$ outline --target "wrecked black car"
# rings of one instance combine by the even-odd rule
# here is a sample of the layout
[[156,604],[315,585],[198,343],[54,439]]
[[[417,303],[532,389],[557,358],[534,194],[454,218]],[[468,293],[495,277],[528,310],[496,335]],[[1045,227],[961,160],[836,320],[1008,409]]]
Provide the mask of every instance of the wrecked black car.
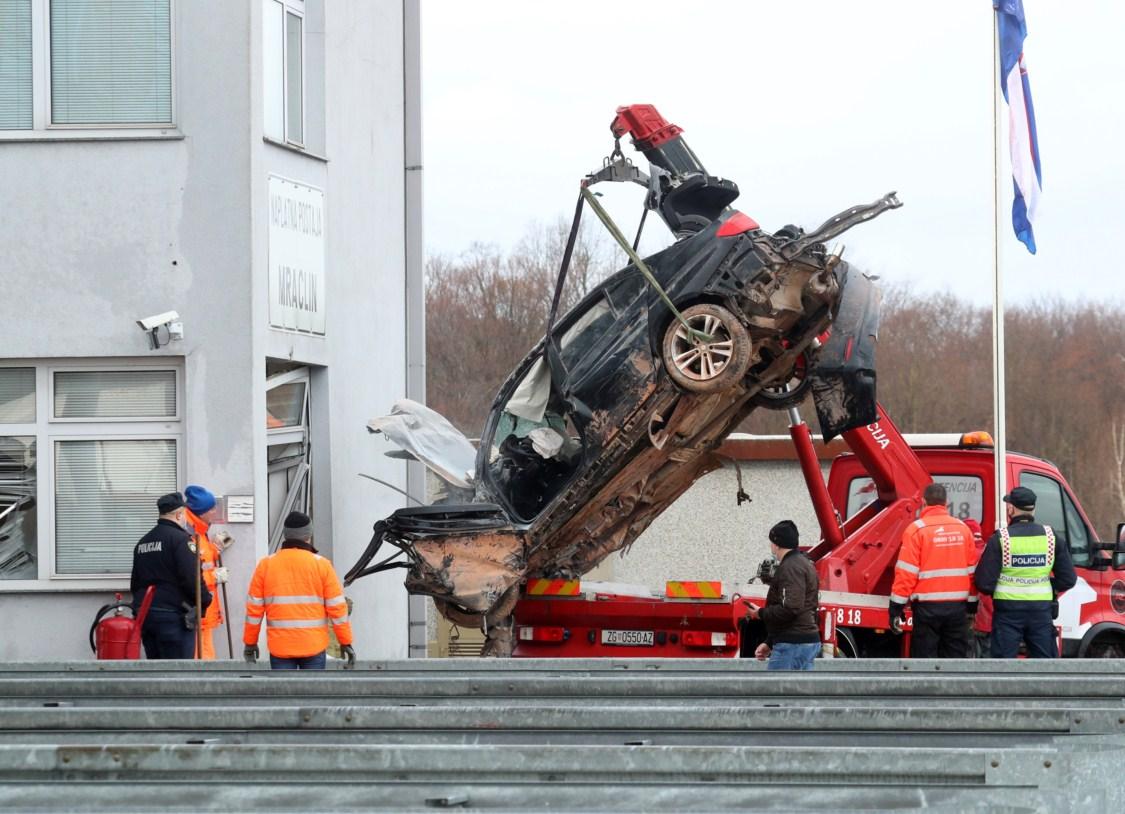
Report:
[[[877,320],[878,292],[866,277],[826,250],[825,243],[854,225],[900,205],[893,193],[870,205],[847,209],[809,234],[794,226],[769,234],[748,216],[728,207],[739,193],[732,181],[709,176],[673,126],[647,105],[619,109],[612,128],[617,138],[629,132],[651,165],[643,174],[617,151],[582,183],[583,198],[613,234],[617,230],[587,189],[596,181],[628,180],[647,187],[645,206],[663,219],[678,239],[669,247],[643,260],[615,233],[632,262],[602,283],[560,319],[550,314],[548,332],[500,388],[476,449],[439,415],[412,401],[398,402],[393,413],[368,424],[425,462],[451,484],[450,498],[437,505],[401,509],[377,523],[369,549],[346,575],[345,583],[386,568],[407,567],[406,590],[433,597],[438,609],[454,622],[486,629],[485,656],[510,654],[511,613],[523,582],[530,577],[577,578],[629,543],[698,478],[722,464],[714,450],[754,408],[787,409],[812,393],[826,438],[875,420],[873,349]],[[392,556],[372,564],[384,544],[395,547]],[[564,285],[569,248],[557,284]]]

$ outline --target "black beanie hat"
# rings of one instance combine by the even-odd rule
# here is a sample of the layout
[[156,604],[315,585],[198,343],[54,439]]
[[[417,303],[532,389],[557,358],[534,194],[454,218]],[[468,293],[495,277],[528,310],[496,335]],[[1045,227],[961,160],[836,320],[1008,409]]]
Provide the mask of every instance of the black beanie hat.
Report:
[[307,541],[311,539],[312,533],[311,520],[308,515],[297,511],[293,511],[284,519],[284,535],[286,539],[299,540],[303,540]]
[[799,542],[798,530],[795,524],[789,520],[783,520],[772,527],[768,535],[770,542],[779,547],[785,549],[794,549],[798,548]]

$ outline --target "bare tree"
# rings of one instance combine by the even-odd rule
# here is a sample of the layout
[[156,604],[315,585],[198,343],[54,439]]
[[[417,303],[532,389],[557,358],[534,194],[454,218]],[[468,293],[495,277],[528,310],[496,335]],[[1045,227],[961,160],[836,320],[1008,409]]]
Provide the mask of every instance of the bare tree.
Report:
[[[471,437],[477,436],[497,391],[513,368],[543,336],[570,224],[561,220],[550,226],[535,226],[508,255],[493,247],[477,244],[456,258],[433,256],[427,259],[427,386],[430,404]],[[559,311],[563,314],[612,270],[614,256],[607,238],[590,223],[584,223],[577,239]]]

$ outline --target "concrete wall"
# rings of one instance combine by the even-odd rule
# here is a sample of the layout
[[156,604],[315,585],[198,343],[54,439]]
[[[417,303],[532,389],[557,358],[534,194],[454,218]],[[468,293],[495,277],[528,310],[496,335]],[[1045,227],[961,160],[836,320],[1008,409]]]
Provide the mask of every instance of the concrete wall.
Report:
[[[368,418],[384,411],[405,392],[402,0],[330,0],[322,18],[310,11],[306,31],[308,57],[324,53],[323,76],[310,69],[307,80],[323,83],[321,120],[310,108],[309,139],[323,141],[322,155],[312,156],[264,142],[262,136],[261,2],[175,3],[176,128],[159,139],[0,141],[0,280],[0,355],[4,360],[52,357],[132,358],[177,357],[185,373],[183,481],[203,483],[217,493],[255,495],[256,523],[230,526],[238,541],[224,557],[233,574],[229,590],[237,656],[246,588],[255,563],[268,547],[264,381],[267,356],[315,365],[313,387],[316,430],[318,542],[333,556],[340,573],[352,564],[369,539],[371,523],[400,504],[396,496],[356,477],[365,471],[403,486],[405,466],[382,457],[363,427]],[[268,328],[268,177],[272,172],[325,190],[328,327],[323,339]],[[101,579],[77,585],[55,581],[14,593],[0,581],[0,610],[7,632],[0,640],[0,660],[84,658],[86,634],[95,610],[127,585]],[[406,598],[397,581],[369,578],[355,587],[357,649],[365,658],[392,658],[406,655]],[[153,352],[134,320],[172,309],[181,313],[185,340]],[[225,634],[215,638],[219,655],[226,654]]]
[[[712,472],[697,481],[680,499],[662,513],[623,556],[612,555],[589,577],[643,585],[660,590],[669,579],[717,580],[742,585],[755,575],[760,562],[769,556],[768,529],[781,519],[791,519],[798,525],[803,545],[814,544],[819,538],[819,530],[798,464],[794,461],[755,461],[741,463],[744,490],[753,497],[751,503],[736,504],[737,480],[733,465]],[[827,476],[827,462],[822,469]]]

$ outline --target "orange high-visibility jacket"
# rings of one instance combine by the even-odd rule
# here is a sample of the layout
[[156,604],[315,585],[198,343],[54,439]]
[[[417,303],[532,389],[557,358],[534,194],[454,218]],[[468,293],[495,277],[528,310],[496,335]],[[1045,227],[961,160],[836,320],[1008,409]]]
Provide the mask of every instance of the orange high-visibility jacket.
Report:
[[300,658],[316,655],[326,650],[329,641],[328,624],[332,624],[339,643],[346,646],[352,644],[352,633],[342,587],[331,564],[327,559],[304,548],[291,547],[282,549],[259,562],[252,577],[247,599],[244,644],[257,645],[263,617],[267,624],[267,640],[269,653],[284,658]]
[[212,595],[213,599],[202,619],[202,629],[207,630],[219,627],[223,620],[214,572],[216,567],[220,552],[208,536],[209,525],[189,510],[185,510],[186,515],[193,532],[193,544],[197,546],[204,583]]
[[964,601],[977,598],[973,578],[977,558],[976,546],[971,532],[961,521],[951,516],[945,506],[925,506],[918,519],[907,528],[903,535],[890,601],[905,604],[912,599],[921,602],[941,602]]

